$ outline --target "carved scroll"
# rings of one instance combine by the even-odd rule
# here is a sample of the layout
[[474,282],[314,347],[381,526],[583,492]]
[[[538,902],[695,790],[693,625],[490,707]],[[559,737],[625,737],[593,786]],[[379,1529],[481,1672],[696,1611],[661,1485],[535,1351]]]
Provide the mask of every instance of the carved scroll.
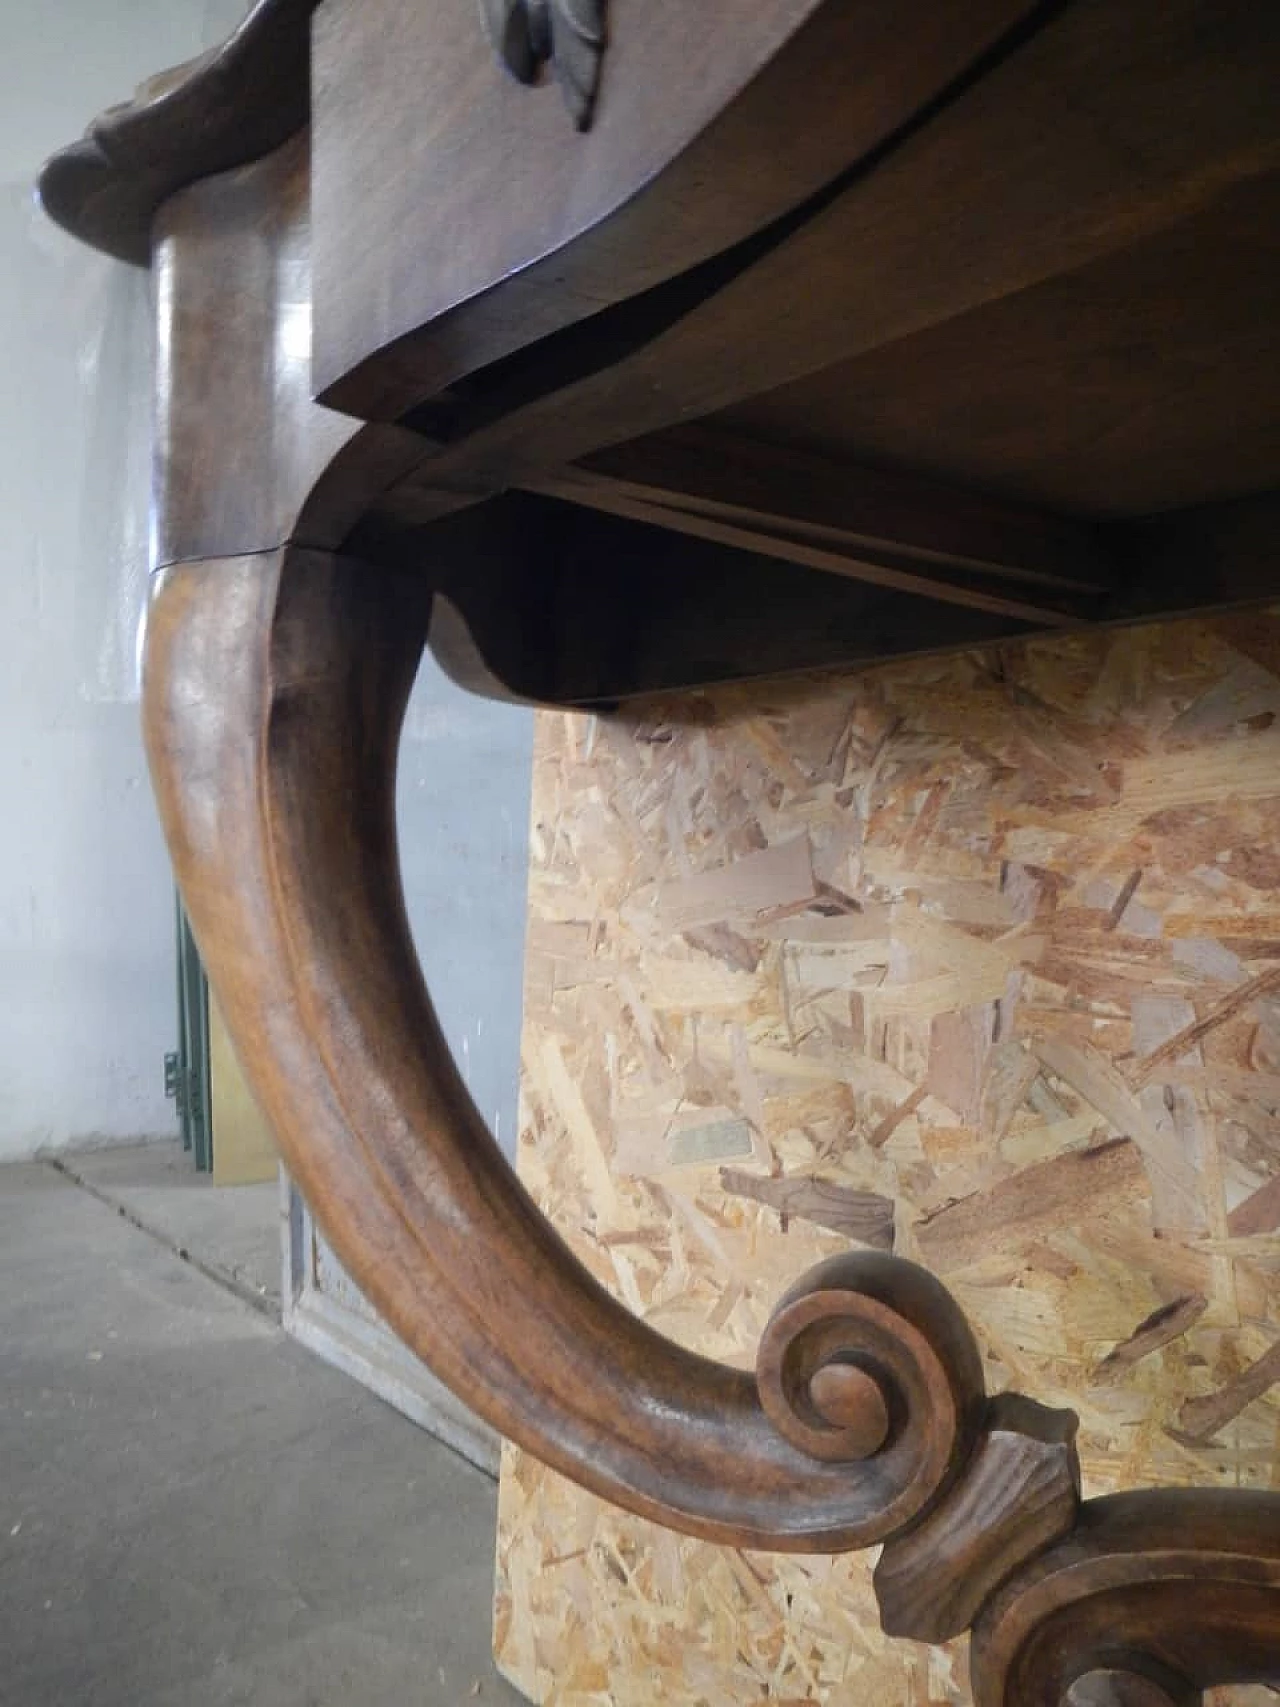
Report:
[[1071,1532],[1080,1505],[1080,1468],[1075,1446],[1077,1420],[1073,1412],[1051,1410],[1017,1394],[1005,1394],[991,1402],[978,1447],[963,1479],[920,1525],[885,1547],[874,1577],[883,1628],[889,1634],[930,1642],[943,1642],[967,1630],[990,1594],[1019,1566]]

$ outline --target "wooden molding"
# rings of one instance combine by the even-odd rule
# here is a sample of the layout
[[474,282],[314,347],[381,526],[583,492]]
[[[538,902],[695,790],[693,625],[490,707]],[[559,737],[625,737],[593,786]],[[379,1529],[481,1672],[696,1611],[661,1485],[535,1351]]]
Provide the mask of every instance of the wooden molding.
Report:
[[914,1530],[886,1546],[874,1576],[882,1626],[888,1634],[941,1643],[967,1630],[992,1591],[1023,1563],[1072,1531],[1080,1502],[1080,1469],[1075,1444],[1078,1422],[1073,1412],[1051,1410],[1017,1394],[1004,1394],[991,1402],[977,1449],[963,1481]]

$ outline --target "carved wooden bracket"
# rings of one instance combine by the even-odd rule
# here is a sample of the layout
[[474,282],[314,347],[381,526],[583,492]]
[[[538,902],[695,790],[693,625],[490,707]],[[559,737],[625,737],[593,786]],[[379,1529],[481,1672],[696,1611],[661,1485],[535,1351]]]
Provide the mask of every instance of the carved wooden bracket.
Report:
[[605,0],[482,0],[488,31],[501,60],[515,78],[526,85],[540,82],[545,65],[553,65],[567,106],[578,130],[585,131],[592,121],[606,43]]
[[396,734],[431,607],[420,580],[380,577],[355,560],[291,548],[269,556],[171,567],[160,580],[148,630],[145,699],[148,746],[165,829],[206,960],[255,1086],[289,1163],[344,1264],[411,1347],[483,1417],[555,1467],[620,1505],[688,1532],[739,1545],[822,1552],[887,1543],[874,1580],[886,1630],[935,1641],[975,1628],[971,1668],[978,1707],[1185,1707],[1213,1684],[1280,1675],[1280,1494],[1150,1491],[1081,1505],[1074,1416],[1013,1394],[986,1400],[981,1356],[961,1310],[940,1282],[919,1266],[878,1252],[852,1252],[819,1265],[783,1299],[763,1334],[754,1378],[685,1353],[632,1316],[590,1279],[524,1194],[468,1099],[431,1013],[399,900],[392,807]]

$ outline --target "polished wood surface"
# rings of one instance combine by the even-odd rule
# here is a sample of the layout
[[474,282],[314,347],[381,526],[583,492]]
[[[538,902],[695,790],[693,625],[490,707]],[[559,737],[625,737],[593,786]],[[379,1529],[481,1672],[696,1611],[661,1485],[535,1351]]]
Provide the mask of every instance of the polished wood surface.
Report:
[[[281,546],[294,536],[304,500],[358,429],[357,423],[316,406],[310,392],[309,154],[307,134],[304,130],[272,154],[235,172],[204,179],[168,198],[156,216],[153,229],[156,338],[166,357],[156,365],[153,471],[155,530],[154,567],[194,558],[223,557]],[[234,290],[235,313],[224,312],[229,288]]]
[[[990,1602],[978,1621],[971,1650],[976,1707],[1058,1707],[1079,1699],[1087,1703],[1101,1685],[1076,1682],[1110,1670],[1145,1682],[1158,1706],[1200,1702],[1203,1691],[1215,1685],[1280,1679],[1280,1527],[1276,1495],[1177,1489],[1145,1494],[1122,1494],[1085,1503],[1072,1535],[1016,1575]],[[1124,1703],[1128,1686],[1111,1682],[1114,1700]]]
[[[890,1259],[859,1259],[837,1275],[815,1275],[801,1324],[795,1297],[784,1306],[763,1349],[760,1380],[687,1354],[636,1319],[587,1275],[530,1203],[476,1112],[446,1049],[420,977],[400,897],[392,809],[396,733],[425,633],[428,601],[416,579],[378,577],[354,561],[297,550],[166,569],[150,609],[143,723],[165,831],[204,956],[251,1080],[290,1167],[343,1261],[403,1339],[493,1426],[620,1504],[696,1533],[750,1545],[817,1551],[871,1543],[907,1523],[954,1474],[977,1429],[982,1373],[961,1315],[930,1275]],[[815,1460],[791,1384],[776,1377],[799,1339],[807,1356],[817,1327],[821,1362],[865,1350],[893,1385],[896,1429],[885,1449],[857,1468],[837,1446],[831,1461]]]
[[[306,0],[262,0],[225,48],[149,86],[45,169],[45,205],[86,241],[154,266],[157,325],[156,578],[146,641],[144,715],[153,780],[186,903],[248,1074],[319,1222],[358,1283],[412,1348],[493,1425],[627,1510],[737,1545],[815,1552],[888,1542],[877,1579],[886,1627],[929,1640],[975,1625],[974,1684],[982,1707],[1192,1700],[1208,1685],[1280,1670],[1280,1495],[1136,1494],[1080,1505],[1072,1419],[1014,1395],[987,1403],[981,1360],[957,1303],[923,1268],[874,1251],[822,1264],[779,1302],[750,1373],[685,1353],[592,1281],[525,1195],[478,1117],[440,1035],[404,922],[392,814],[397,731],[423,643],[481,690],[592,705],[648,689],[1013,638],[1056,627],[1274,597],[1279,454],[1265,267],[1280,156],[1272,88],[1280,53],[1278,14],[1237,0],[1082,0],[1037,5],[710,0],[692,30],[683,4],[610,5],[599,86],[562,102],[505,74],[472,0],[323,0],[308,58]],[[498,5],[501,52],[532,78],[556,44],[550,13]]]
[[1280,442],[1274,399],[1280,392],[1280,352],[1274,326],[1275,279],[1280,275],[1280,178],[1274,172],[1225,190],[1192,216],[1123,250],[732,409],[726,427],[775,442],[818,450],[834,460],[879,459],[926,474],[941,471],[985,491],[1075,514],[1110,518],[1246,495],[1275,486]]
[[[437,498],[437,513],[473,494],[625,440],[736,405],[1116,255],[1200,215],[1238,189],[1272,185],[1280,156],[1269,83],[1258,71],[1280,59],[1280,25],[1269,8],[1185,0],[1161,9],[1161,29],[1153,32],[1142,0],[1076,0],[868,172],[711,292],[631,344],[620,326],[608,362],[583,377],[567,361],[573,346],[547,350],[532,398],[527,376],[492,375],[485,409],[467,399],[447,426],[448,445],[427,457],[407,483]],[[1044,361],[1049,380],[1065,353],[1052,343],[1019,358]],[[1208,497],[1199,485],[1185,500],[1177,487],[1157,494],[1160,510]],[[980,345],[988,365],[1001,372],[1000,350]],[[1164,348],[1161,381],[1178,356],[1174,343]],[[963,463],[967,432],[959,431],[954,454]],[[938,403],[954,409],[957,399],[943,388]],[[1171,110],[1195,120],[1169,124]],[[1052,389],[1044,393],[1052,430]]]
[[793,213],[908,121],[1026,13],[1026,0],[973,0],[963,8],[903,0],[891,10],[870,0],[700,0],[693,28],[686,0],[621,1],[610,8],[603,89],[588,136],[577,135],[557,100],[520,87],[498,72],[471,0],[324,0],[315,27],[316,391],[326,402],[369,419],[396,419],[478,369],[681,275]]

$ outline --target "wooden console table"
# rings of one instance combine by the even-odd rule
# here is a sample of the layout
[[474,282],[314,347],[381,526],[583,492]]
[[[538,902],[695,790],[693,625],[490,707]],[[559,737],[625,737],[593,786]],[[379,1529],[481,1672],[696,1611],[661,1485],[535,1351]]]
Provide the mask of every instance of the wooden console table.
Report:
[[439,1033],[404,924],[391,805],[398,724],[423,644],[478,691],[594,708],[643,692],[1260,601],[1280,594],[1280,342],[1276,338],[1280,13],[1244,0],[974,0],[703,0],[402,0],[260,0],[224,47],[147,85],[46,166],[40,191],[49,214],[86,241],[153,271],[157,332],[153,586],[143,705],[153,781],[188,910],[242,1056],[292,1169],[343,1262],[406,1342],[495,1427],[618,1504],[700,1536],[798,1552],[887,1544],[876,1576],[886,1629],[928,1641],[971,1629],[974,1694],[983,1707],[1182,1707],[1215,1683],[1280,1678],[1280,1495],[1191,1489],[1081,1501],[1072,1416],[1013,1393],[988,1399],[974,1338],[951,1296],[925,1269],[870,1250],[823,1263],[778,1304],[751,1376],[685,1353],[634,1318],[585,1274],[524,1195],[469,1101]]

